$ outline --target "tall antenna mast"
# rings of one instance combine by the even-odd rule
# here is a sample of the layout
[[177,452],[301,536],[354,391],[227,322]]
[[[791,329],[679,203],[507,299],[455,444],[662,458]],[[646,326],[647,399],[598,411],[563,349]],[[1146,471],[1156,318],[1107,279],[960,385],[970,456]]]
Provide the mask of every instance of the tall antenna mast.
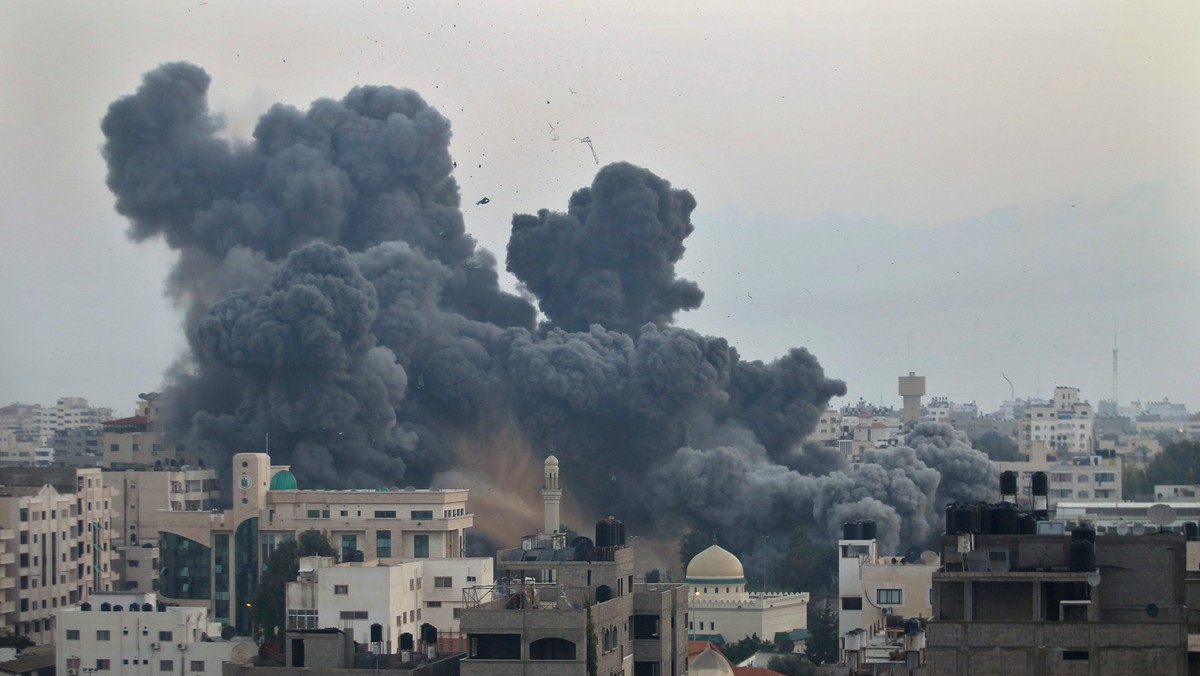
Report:
[[1114,406],[1119,410],[1118,370],[1118,353],[1117,330],[1117,324],[1114,318],[1114,341],[1112,353],[1113,359],[1113,394]]

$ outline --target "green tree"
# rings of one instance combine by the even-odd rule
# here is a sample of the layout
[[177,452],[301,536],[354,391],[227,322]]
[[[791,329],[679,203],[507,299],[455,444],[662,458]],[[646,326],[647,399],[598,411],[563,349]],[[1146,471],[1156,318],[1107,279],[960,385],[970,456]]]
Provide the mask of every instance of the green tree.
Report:
[[279,640],[286,625],[286,584],[296,580],[299,572],[299,557],[304,556],[333,556],[335,549],[319,531],[311,530],[300,534],[299,540],[285,540],[276,547],[269,559],[251,601],[251,616],[256,628],[256,636],[261,635],[264,641]]
[[1181,440],[1166,445],[1161,453],[1155,456],[1143,470],[1123,471],[1123,496],[1153,496],[1153,486],[1163,484],[1200,484],[1200,442]]
[[774,652],[776,648],[772,641],[761,640],[756,633],[741,639],[735,643],[727,643],[719,647],[721,651],[734,665],[759,652]]
[[1023,459],[1023,455],[1019,452],[1017,443],[1012,437],[995,431],[990,431],[972,440],[972,447],[985,453],[991,460],[999,462],[1004,461],[1015,461]]
[[768,669],[777,672],[786,676],[814,676],[816,668],[807,658],[797,655],[780,655],[770,658],[768,665]]
[[598,676],[598,658],[596,633],[592,613],[592,604],[590,598],[585,598],[586,618],[587,656],[587,676]]
[[831,664],[836,663],[839,657],[838,616],[830,600],[826,600],[816,612],[814,617],[814,604],[809,606],[809,629],[811,635],[806,645],[805,655],[815,664]]
[[707,548],[713,543],[713,535],[704,532],[693,530],[684,535],[680,541],[680,546],[679,557],[685,573],[687,566],[695,555]]
[[661,578],[661,573],[659,569],[651,569],[645,574],[644,581],[651,584],[660,582]]
[[838,556],[836,544],[816,542],[810,539],[804,527],[796,527],[789,536],[789,544],[784,556],[775,567],[770,577],[773,582],[777,582],[781,589],[797,592],[810,592],[814,597],[832,589],[837,574]]

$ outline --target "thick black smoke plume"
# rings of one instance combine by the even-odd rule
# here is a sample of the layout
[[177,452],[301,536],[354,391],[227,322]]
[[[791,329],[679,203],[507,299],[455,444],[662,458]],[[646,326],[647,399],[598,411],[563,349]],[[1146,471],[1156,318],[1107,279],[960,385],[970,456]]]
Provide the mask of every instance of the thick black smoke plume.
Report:
[[514,216],[507,265],[538,304],[500,290],[495,258],[466,233],[449,151],[450,123],[412,91],[381,87],[356,87],[341,100],[319,99],[305,112],[278,104],[261,117],[249,144],[222,140],[220,118],[207,111],[208,74],[194,65],[173,62],[148,73],[137,93],[114,102],[103,120],[109,185],[136,241],[161,236],[180,256],[167,287],[182,309],[190,350],[166,375],[169,433],[221,468],[231,452],[261,448],[268,433],[275,461],[292,465],[304,485],[333,487],[399,485],[486,477],[498,494],[514,466],[536,487],[540,458],[553,449],[583,518],[614,513],[643,528],[679,528],[680,519],[725,532],[734,540],[810,522],[824,533],[849,518],[876,517],[890,542],[923,539],[942,500],[971,497],[993,482],[994,468],[945,428],[920,426],[903,449],[878,454],[876,463],[854,472],[841,471],[839,455],[802,442],[832,397],[845,394],[845,384],[827,378],[814,356],[799,348],[770,363],[743,360],[726,341],[672,325],[675,313],[700,306],[702,291],[676,275],[696,200],[645,169],[622,163],[602,167],[591,186],[572,194],[567,211]]

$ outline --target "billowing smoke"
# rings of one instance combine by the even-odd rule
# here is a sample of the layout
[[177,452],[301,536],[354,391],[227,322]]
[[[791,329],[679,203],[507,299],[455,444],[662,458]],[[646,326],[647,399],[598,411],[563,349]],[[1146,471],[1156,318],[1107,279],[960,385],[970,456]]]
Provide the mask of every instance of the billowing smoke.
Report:
[[[357,87],[339,101],[321,98],[304,111],[277,104],[261,117],[248,143],[222,140],[220,118],[207,110],[208,74],[194,65],[173,62],[149,73],[136,93],[113,103],[102,123],[111,189],[136,241],[160,236],[180,255],[167,288],[180,307],[190,350],[166,374],[168,434],[221,469],[232,452],[263,448],[267,435],[275,462],[290,464],[305,486],[341,487],[466,482],[476,491],[502,490],[503,467],[534,468],[551,450],[560,457],[573,512],[587,518],[613,513],[645,531],[673,537],[684,524],[721,531],[734,541],[808,522],[822,535],[851,518],[876,518],[890,543],[927,536],[942,501],[990,492],[995,468],[946,428],[920,426],[902,449],[878,453],[873,464],[848,472],[839,454],[802,441],[832,398],[846,394],[844,383],[827,378],[814,355],[798,348],[769,363],[743,360],[727,341],[673,325],[676,313],[698,307],[704,295],[695,283],[676,277],[696,200],[646,169],[622,163],[602,167],[591,185],[572,194],[566,211],[514,216],[506,263],[530,299],[500,289],[496,259],[466,233],[449,150],[450,123],[413,91],[381,87]],[[528,522],[529,514],[501,515],[504,498],[479,523]]]

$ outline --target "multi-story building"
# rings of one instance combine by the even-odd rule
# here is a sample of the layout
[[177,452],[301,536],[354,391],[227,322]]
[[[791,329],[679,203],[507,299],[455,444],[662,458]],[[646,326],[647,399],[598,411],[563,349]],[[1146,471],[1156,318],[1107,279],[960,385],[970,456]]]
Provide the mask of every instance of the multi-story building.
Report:
[[[492,586],[494,563],[491,558],[370,560],[335,564],[331,557],[303,557],[300,563],[300,574],[297,581],[288,583],[286,595],[287,631],[337,628],[368,646],[368,651],[379,655],[423,648],[425,639],[436,635],[436,645],[461,649],[459,622],[465,587]],[[295,656],[304,652],[292,650],[291,666],[305,666],[296,663]]]
[[102,466],[103,459],[102,446],[103,429],[102,425],[96,424],[56,430],[51,442],[54,453],[54,463],[59,464],[76,466],[97,467]]
[[710,641],[717,644],[734,643],[751,636],[774,642],[790,651],[802,652],[809,635],[807,627],[808,592],[790,593],[747,592],[743,566],[737,557],[716,544],[693,556],[687,567],[685,581],[689,586],[690,611],[688,625],[689,639]]
[[210,622],[205,609],[170,606],[160,603],[153,593],[109,592],[95,594],[90,601],[57,610],[57,629],[54,634],[57,674],[121,674],[126,675],[195,674],[203,676],[221,676],[223,663],[229,661],[240,646],[243,653],[257,652],[252,644],[221,640],[220,625]]
[[0,555],[4,574],[0,586],[0,609],[5,609],[3,623],[17,634],[27,636],[38,643],[50,642],[53,636],[54,614],[61,608],[87,600],[92,593],[111,590],[116,580],[114,566],[113,491],[103,484],[100,469],[22,467],[0,470],[0,537],[8,533],[6,549],[11,557]]
[[881,669],[884,665],[903,664],[895,657],[898,652],[904,652],[905,628],[905,621],[911,619],[926,620],[932,616],[931,594],[933,572],[939,568],[941,562],[935,553],[927,553],[920,559],[910,561],[901,556],[884,556],[879,554],[874,521],[863,521],[843,525],[843,536],[838,543],[839,567],[839,639],[842,663],[861,669]]
[[1028,674],[1032,675],[1071,674],[1117,675],[1132,674],[1181,675],[1188,674],[1190,610],[1185,585],[1186,544],[1182,536],[1168,533],[1147,535],[1090,534],[1064,534],[1060,527],[1054,535],[946,535],[943,540],[945,567],[932,575],[934,618],[926,625],[926,673],[930,676]]
[[1049,504],[1051,510],[1061,501],[1113,501],[1122,499],[1122,460],[1119,456],[1105,457],[1093,455],[1073,458],[1070,462],[1045,459],[1038,461],[1003,461],[997,463],[1001,471],[1014,471],[1018,473],[1018,484],[1020,488],[1019,504],[1027,508],[1031,501],[1032,475],[1037,472],[1046,472],[1049,480]]
[[134,468],[164,468],[181,466],[187,463],[187,455],[182,446],[166,444],[163,437],[162,422],[160,411],[161,394],[152,392],[140,394],[135,416],[107,421],[103,424],[101,444],[104,467],[117,469]]
[[583,536],[568,543],[554,518],[560,493],[558,460],[550,455],[544,466],[543,500],[546,507],[546,532],[524,537],[521,547],[499,551],[496,556],[497,585],[466,589],[467,607],[462,610],[461,631],[468,636],[468,656],[459,665],[462,676],[567,676],[588,674],[588,641],[595,646],[597,673],[606,676],[617,674],[643,676],[687,673],[687,587],[681,583],[634,584],[634,551],[625,545],[624,525],[611,518],[598,522],[595,543]]
[[54,407],[40,407],[39,412],[39,430],[44,442],[49,442],[57,430],[78,428],[98,425],[112,418],[112,409],[103,407],[91,407],[86,398],[78,397],[63,397],[58,399]]
[[[473,524],[473,515],[467,512],[467,489],[417,489],[301,490],[288,466],[271,466],[268,454],[244,453],[233,456],[233,508],[225,511],[156,511],[161,564],[160,597],[182,604],[209,607],[215,621],[234,625],[242,634],[252,631],[246,603],[253,593],[263,564],[278,544],[310,529],[324,534],[340,553],[341,560],[381,558],[429,559],[462,557],[466,532]],[[148,536],[141,527],[139,534],[144,541]]]
[[1092,454],[1095,450],[1094,415],[1090,403],[1080,400],[1078,387],[1056,387],[1053,401],[1046,403],[1032,403],[1025,407],[1019,445],[1020,451],[1032,458],[1042,454],[1041,447],[1048,449],[1050,454],[1063,458]]
[[830,408],[824,411],[819,418],[817,426],[807,438],[808,440],[813,441],[825,442],[834,441],[841,438],[842,434],[841,425],[841,414],[835,409]]

